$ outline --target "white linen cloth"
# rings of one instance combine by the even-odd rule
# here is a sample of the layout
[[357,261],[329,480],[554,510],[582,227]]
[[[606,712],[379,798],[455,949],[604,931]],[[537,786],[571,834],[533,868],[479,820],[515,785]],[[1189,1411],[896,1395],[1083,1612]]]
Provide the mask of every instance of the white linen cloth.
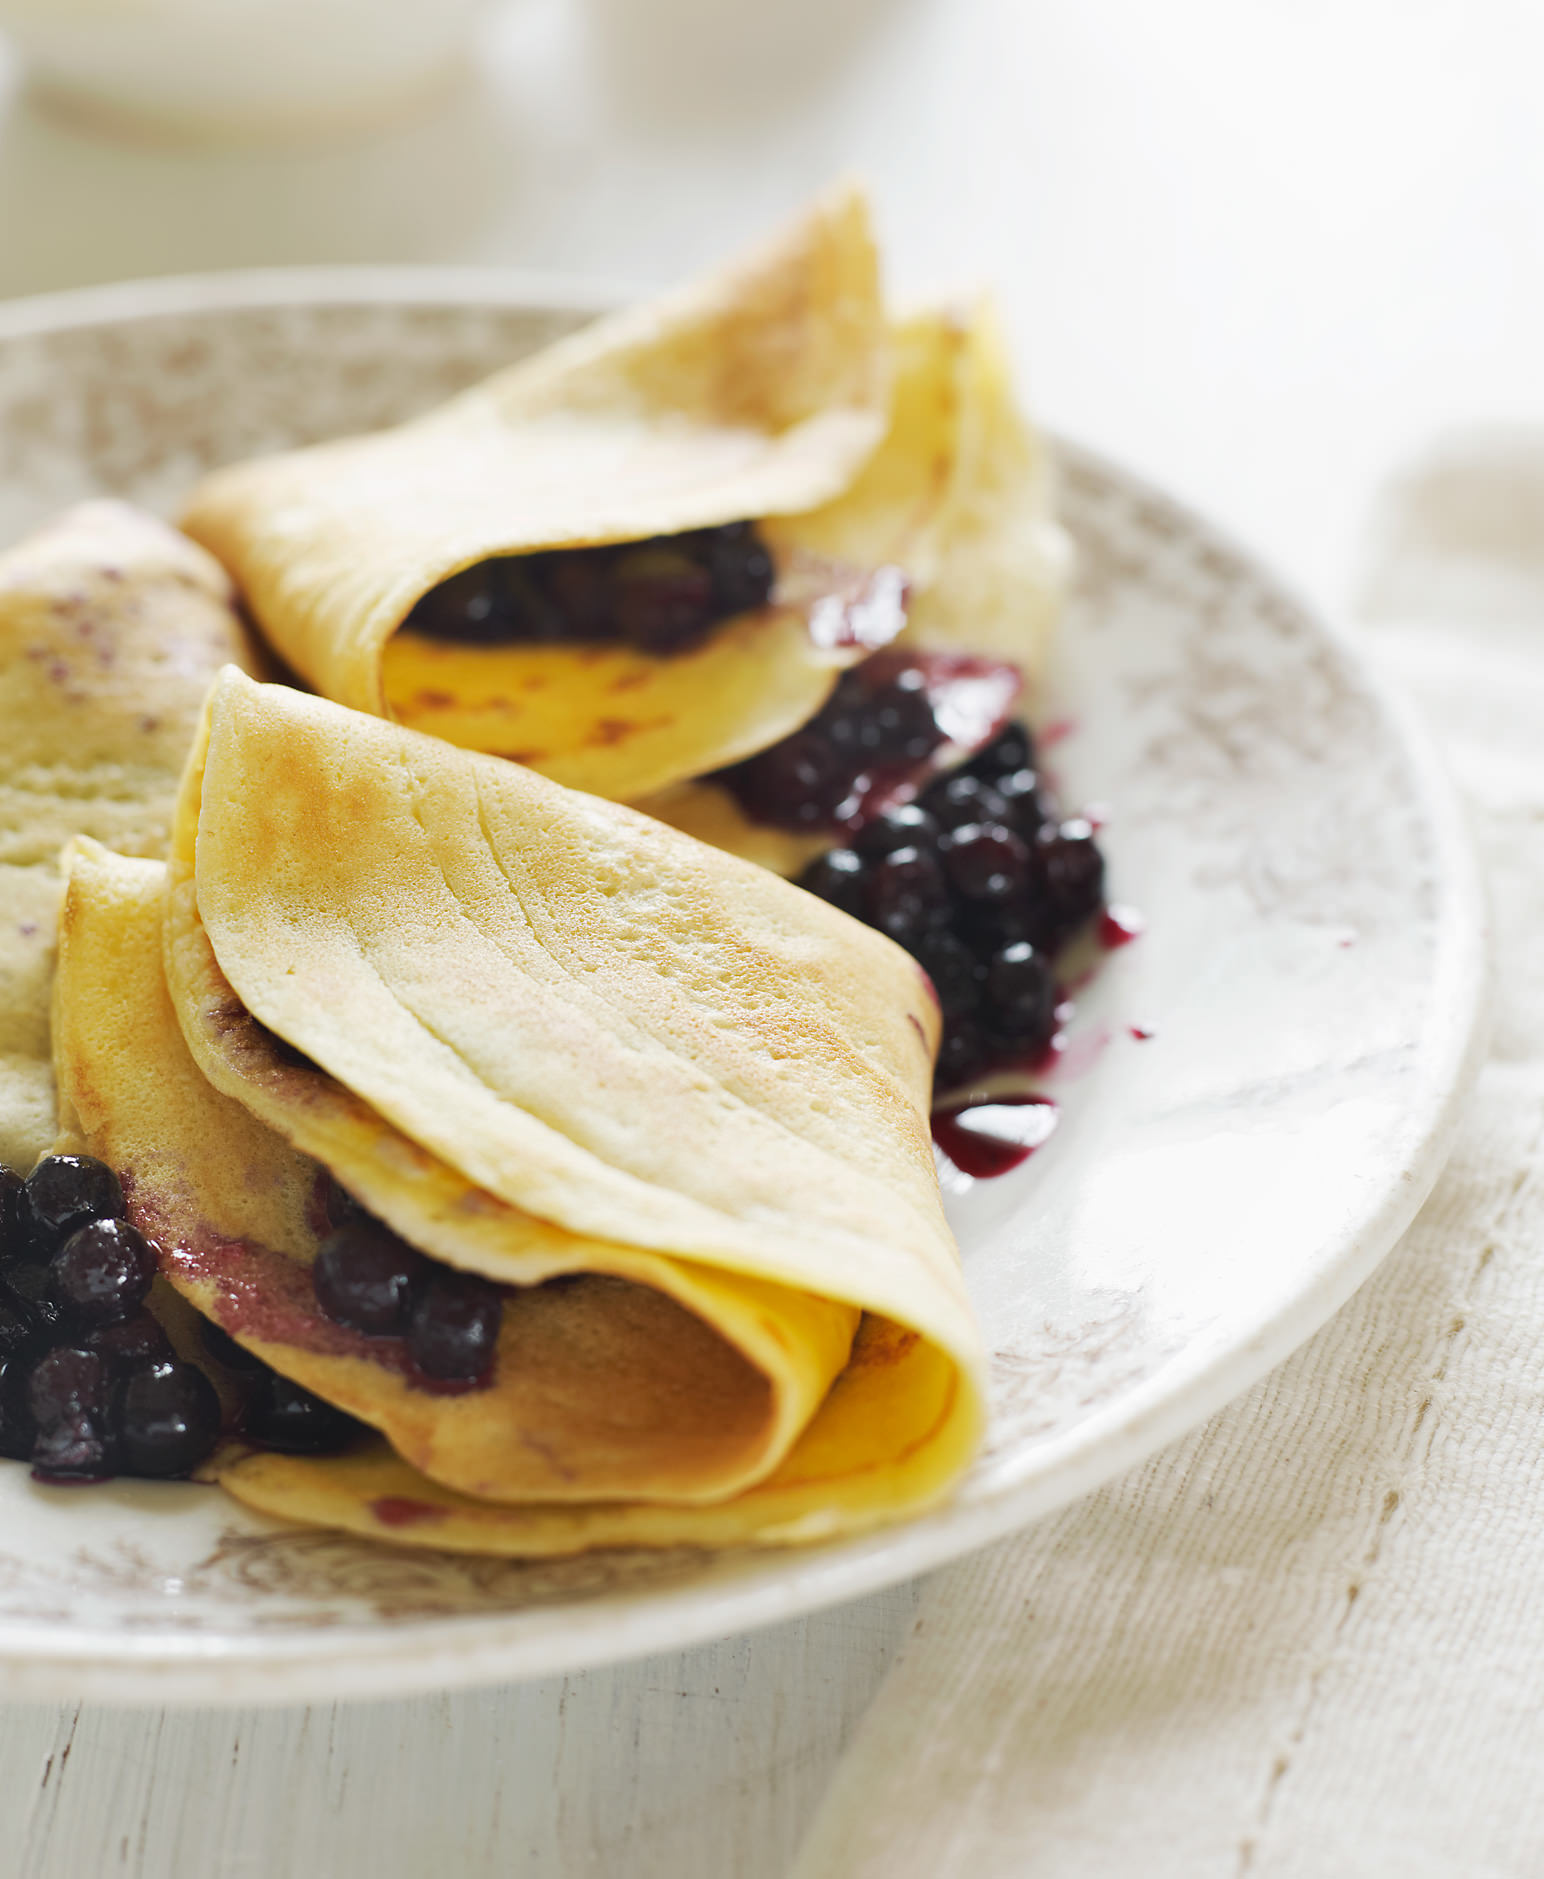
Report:
[[1544,1873],[1544,435],[1476,435],[1444,446],[1390,495],[1361,608],[1374,658],[1424,706],[1468,801],[1493,900],[1496,1004],[1493,1044],[1446,1171],[1413,1229],[1356,1298],[1296,1356],[1196,1433],[1062,1514],[933,1578],[904,1649],[839,1769],[795,1866],[797,1879],[1136,1879],[1515,1879]]

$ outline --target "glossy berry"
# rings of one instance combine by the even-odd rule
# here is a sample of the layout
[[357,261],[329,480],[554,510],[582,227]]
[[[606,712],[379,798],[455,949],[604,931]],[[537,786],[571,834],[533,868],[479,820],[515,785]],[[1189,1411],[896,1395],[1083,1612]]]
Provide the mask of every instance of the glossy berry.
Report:
[[986,972],[986,991],[997,1029],[1011,1038],[1037,1042],[1048,1040],[1054,1027],[1056,987],[1049,961],[1031,944],[1022,941],[1004,948],[991,962]]
[[871,696],[862,739],[865,748],[879,763],[896,765],[916,762],[930,755],[943,740],[926,687],[925,675],[918,668],[904,668],[885,686]]
[[176,1354],[163,1328],[148,1310],[140,1310],[118,1322],[100,1326],[86,1334],[82,1341],[84,1347],[99,1352],[121,1370],[146,1363],[170,1361]]
[[1016,721],[1006,726],[992,742],[974,756],[964,767],[968,773],[991,780],[1034,765],[1034,745],[1026,726]]
[[66,1317],[81,1325],[113,1324],[133,1314],[146,1298],[157,1269],[155,1249],[131,1223],[121,1219],[95,1219],[72,1233],[54,1255],[48,1270],[51,1295]]
[[32,1367],[27,1386],[27,1407],[37,1427],[31,1458],[36,1469],[44,1475],[103,1477],[114,1472],[115,1460],[111,1412],[112,1366],[102,1354],[79,1347],[63,1346],[51,1350]]
[[948,918],[949,904],[947,887],[939,860],[929,851],[907,846],[888,854],[872,865],[864,891],[865,919],[907,947]]
[[69,1232],[91,1220],[121,1217],[125,1211],[124,1198],[118,1178],[106,1164],[91,1156],[53,1155],[42,1158],[24,1181],[27,1203],[36,1222],[59,1241]]
[[332,1232],[321,1246],[311,1270],[316,1298],[324,1313],[335,1322],[371,1335],[398,1335],[406,1329],[416,1294],[427,1276],[429,1261],[377,1221],[361,1220]]
[[680,549],[652,542],[623,554],[615,569],[614,617],[621,636],[643,649],[660,655],[682,650],[701,639],[717,619],[711,571]]
[[1002,824],[1007,820],[1008,805],[992,784],[975,775],[957,774],[944,779],[929,790],[924,800],[940,829],[952,832],[968,825]]
[[271,1369],[260,1357],[249,1351],[220,1327],[208,1319],[201,1319],[199,1327],[201,1340],[206,1351],[222,1367],[238,1375],[271,1375]]
[[20,1299],[9,1293],[0,1294],[0,1361],[7,1360],[39,1343],[40,1327],[36,1316]]
[[852,916],[861,917],[866,869],[862,858],[850,848],[836,848],[817,858],[798,879],[800,886]]
[[133,1476],[157,1478],[185,1475],[212,1450],[221,1428],[221,1410],[218,1395],[207,1377],[194,1366],[173,1360],[141,1364],[120,1384],[116,1403],[120,1460],[123,1471]]
[[19,1355],[0,1360],[0,1455],[8,1459],[30,1461],[36,1438],[36,1426],[28,1406],[28,1382],[32,1363],[26,1355]]
[[1007,900],[1021,892],[1025,884],[1029,852],[1024,843],[1011,831],[997,824],[972,825],[956,830],[942,847],[943,863],[954,890],[968,900],[998,902]]
[[319,1454],[339,1452],[366,1431],[364,1424],[276,1372],[267,1370],[256,1380],[243,1415],[243,1431],[255,1442],[284,1453]]
[[1098,911],[1103,899],[1104,865],[1091,825],[1083,818],[1073,818],[1044,833],[1036,848],[1036,859],[1041,888],[1059,936],[1065,937]]
[[865,858],[878,858],[905,847],[913,847],[929,850],[937,848],[939,828],[932,815],[920,805],[911,803],[890,808],[864,826],[854,841],[854,846]]
[[435,1272],[416,1303],[408,1336],[409,1351],[417,1367],[428,1377],[449,1381],[476,1381],[490,1373],[494,1361],[502,1313],[502,1298],[496,1286],[475,1275],[442,1268]]
[[1049,811],[1038,773],[1028,767],[998,777],[993,784],[987,786],[1002,804],[1002,810],[996,819],[1005,823],[1027,843],[1034,840],[1047,820]]
[[8,1166],[0,1163],[0,1259],[17,1256],[22,1253],[24,1240],[30,1238],[30,1212],[25,1206],[23,1178]]
[[708,564],[713,580],[715,607],[723,616],[758,609],[766,605],[771,596],[775,575],[772,557],[752,525],[743,522],[727,524],[708,533]]
[[950,1023],[945,1029],[935,1070],[935,1089],[947,1090],[965,1081],[982,1068],[988,1055],[985,1040],[976,1025],[967,1018]]
[[853,779],[830,744],[813,729],[805,729],[751,758],[737,770],[737,792],[752,818],[796,829],[830,826],[849,794]]
[[914,955],[931,980],[942,1011],[948,1019],[974,1012],[980,1001],[980,970],[971,950],[949,931],[931,933],[917,945]]
[[50,1267],[28,1262],[10,1262],[0,1269],[0,1282],[9,1298],[18,1302],[37,1324],[40,1335],[45,1337],[61,1328],[64,1321],[63,1314],[52,1293]]

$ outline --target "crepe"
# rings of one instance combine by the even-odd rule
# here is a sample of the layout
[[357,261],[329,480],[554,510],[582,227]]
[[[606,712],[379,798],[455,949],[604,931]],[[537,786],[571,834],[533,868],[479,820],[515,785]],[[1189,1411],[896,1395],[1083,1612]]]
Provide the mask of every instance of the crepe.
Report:
[[[1051,471],[1046,450],[1017,407],[995,309],[987,300],[971,306],[923,310],[896,324],[893,335],[895,369],[885,439],[847,490],[826,506],[778,525],[808,553],[838,556],[856,564],[904,565],[909,583],[908,622],[899,642],[925,651],[993,656],[1013,664],[1031,686],[1043,670],[1046,649],[1065,595],[1071,562],[1070,543],[1052,513]],[[723,784],[699,774],[635,800],[636,807],[697,837],[787,876],[795,876],[834,840],[830,832],[797,832],[755,822]]]
[[[403,1541],[516,1554],[607,1544],[806,1538],[894,1517],[945,1492],[974,1451],[981,1424],[981,1353],[939,1203],[925,1122],[937,1018],[917,968],[891,943],[755,868],[521,770],[232,672],[222,676],[186,779],[169,873],[78,847],[68,900],[56,1027],[62,1080],[83,1138],[124,1173],[131,1212],[158,1241],[167,1273],[192,1301],[276,1367],[383,1429],[387,1443],[329,1461],[253,1454],[226,1463],[225,1485],[264,1509]],[[433,1257],[512,1285],[491,1388],[452,1398],[416,1388],[394,1339],[366,1339],[320,1318],[305,1274],[317,1232],[321,1168]]]
[[207,554],[157,520],[116,501],[81,504],[0,557],[0,1162],[25,1170],[53,1142],[56,1113],[47,1021],[59,897],[58,848],[79,830],[132,854],[164,853],[178,777],[210,678],[225,663],[250,659],[247,637],[233,609],[230,580]]
[[902,624],[894,571],[803,556],[783,539],[773,605],[732,619],[696,650],[659,656],[608,644],[467,646],[398,632],[416,601],[449,577],[492,557],[645,538],[813,509],[847,487],[884,432],[890,363],[874,246],[862,197],[844,190],[821,202],[782,237],[708,281],[600,322],[398,429],[219,470],[194,492],[183,525],[235,574],[260,629],[309,685],[339,702],[519,760],[573,786],[623,800],[762,748],[809,718],[867,643],[851,611],[886,617],[885,638]]

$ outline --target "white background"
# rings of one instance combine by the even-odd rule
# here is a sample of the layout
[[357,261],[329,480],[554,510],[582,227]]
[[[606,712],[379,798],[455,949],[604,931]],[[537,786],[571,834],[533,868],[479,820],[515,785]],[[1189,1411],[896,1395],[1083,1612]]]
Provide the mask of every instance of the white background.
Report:
[[[983,281],[997,284],[1033,406],[1049,423],[1130,463],[1211,512],[1332,606],[1353,599],[1368,516],[1385,479],[1451,427],[1525,425],[1544,416],[1544,234],[1540,30],[1523,0],[705,0],[521,0],[493,22],[474,80],[445,110],[387,135],[302,149],[193,152],[101,140],[46,117],[0,79],[0,296],[133,276],[284,262],[425,260],[511,264],[645,284],[677,277],[760,231],[838,172],[857,171],[873,186],[897,294]],[[905,1587],[861,1605],[718,1648],[469,1700],[219,1718],[6,1711],[0,1731],[0,1873],[35,1875],[413,1874],[782,1875],[839,1751],[914,1613],[915,1591]]]

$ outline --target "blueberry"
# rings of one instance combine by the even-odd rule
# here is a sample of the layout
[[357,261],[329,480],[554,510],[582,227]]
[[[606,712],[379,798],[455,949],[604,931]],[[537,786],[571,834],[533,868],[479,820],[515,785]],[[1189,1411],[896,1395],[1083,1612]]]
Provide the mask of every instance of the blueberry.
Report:
[[27,1405],[38,1432],[30,1455],[35,1468],[44,1475],[102,1477],[113,1473],[115,1460],[111,1411],[112,1364],[99,1352],[63,1345],[45,1354],[32,1368],[27,1384]]
[[39,1343],[41,1332],[38,1318],[22,1300],[9,1293],[0,1293],[0,1361],[6,1361]]
[[737,793],[752,817],[784,827],[813,828],[831,825],[852,787],[852,776],[828,741],[808,727],[749,759],[735,771]]
[[1034,747],[1029,731],[1023,723],[1015,721],[1005,726],[995,739],[974,756],[965,767],[969,773],[991,780],[1034,765]]
[[583,640],[601,640],[615,637],[615,591],[610,561],[589,551],[551,553],[546,559],[546,590],[570,637]]
[[1103,898],[1104,862],[1096,843],[1092,826],[1083,818],[1072,818],[1043,833],[1036,845],[1035,857],[1040,887],[1059,938],[1067,937],[1099,909]]
[[270,1368],[260,1357],[249,1351],[220,1327],[208,1319],[201,1319],[199,1327],[201,1340],[206,1351],[224,1368],[239,1375],[272,1375]]
[[324,1313],[335,1322],[371,1335],[392,1335],[405,1331],[416,1294],[426,1279],[429,1263],[422,1255],[379,1223],[362,1221],[337,1229],[323,1243],[312,1266],[313,1291]]
[[925,675],[918,668],[904,668],[889,683],[871,694],[862,740],[868,752],[881,763],[896,765],[923,760],[944,741],[926,689]]
[[282,1452],[301,1454],[337,1453],[365,1432],[366,1425],[272,1370],[259,1377],[243,1414],[243,1430],[256,1443]]
[[207,1377],[193,1365],[172,1360],[143,1363],[120,1384],[116,1406],[121,1465],[127,1474],[142,1477],[184,1476],[211,1451],[220,1432],[221,1410],[218,1395]]
[[862,858],[850,848],[838,848],[829,851],[810,864],[799,878],[799,885],[853,917],[861,917],[866,870]]
[[0,1456],[13,1460],[30,1461],[37,1435],[36,1426],[28,1404],[28,1383],[33,1360],[22,1354],[0,1359]]
[[1048,1040],[1054,1027],[1056,987],[1048,959],[1028,942],[1020,941],[1001,950],[987,969],[986,990],[996,1021],[996,1028],[1009,1039],[1039,1042]]
[[1008,829],[998,824],[971,824],[953,832],[942,847],[943,862],[951,885],[967,900],[1001,902],[1021,893],[1025,884],[1029,852],[1024,843]]
[[25,1242],[30,1241],[31,1223],[30,1209],[26,1209],[23,1178],[6,1165],[0,1163],[0,1258],[9,1258],[21,1253]]
[[176,1354],[163,1328],[148,1310],[140,1310],[118,1322],[100,1326],[86,1334],[82,1341],[84,1347],[101,1353],[121,1370],[144,1363],[170,1361]]
[[865,858],[878,858],[905,847],[936,849],[939,833],[938,825],[926,809],[911,802],[888,809],[864,826],[857,836],[854,845]]
[[62,1327],[63,1314],[52,1293],[50,1267],[27,1262],[12,1261],[0,1268],[0,1282],[9,1298],[17,1302],[36,1322],[40,1335],[46,1336]]
[[935,1071],[935,1085],[947,1089],[964,1082],[981,1068],[987,1057],[985,1042],[977,1026],[966,1017],[951,1022],[945,1027]]
[[974,1012],[980,1000],[980,970],[970,949],[951,932],[930,932],[918,945],[914,953],[918,962],[928,974],[946,1019]]
[[771,596],[775,574],[772,557],[751,523],[730,523],[709,532],[708,563],[712,578],[715,607],[720,614],[727,615],[758,609],[766,605]]
[[126,1208],[119,1179],[106,1164],[91,1156],[53,1155],[42,1158],[24,1181],[26,1200],[37,1223],[59,1239],[90,1220],[122,1217]]
[[995,784],[988,786],[1003,804],[999,818],[1026,842],[1033,841],[1047,820],[1051,810],[1037,772],[1028,767],[996,778]]
[[624,554],[616,563],[614,617],[621,635],[648,652],[663,654],[680,651],[699,641],[716,620],[713,574],[680,550],[661,542],[642,544]]
[[436,1379],[472,1381],[485,1377],[494,1363],[502,1311],[502,1298],[496,1286],[475,1275],[443,1269],[436,1271],[415,1306],[408,1341],[413,1360],[425,1375]]
[[864,891],[864,907],[866,920],[905,946],[923,934],[947,921],[949,907],[947,887],[939,860],[930,852],[913,846],[900,848],[872,865]]
[[981,778],[970,774],[956,774],[940,780],[931,787],[923,800],[940,828],[951,832],[969,825],[1000,824],[1006,821],[1009,812],[1007,803],[993,786]]
[[82,1325],[103,1325],[118,1322],[135,1312],[147,1295],[158,1268],[154,1248],[132,1224],[122,1219],[96,1219],[74,1231],[56,1252],[48,1268],[50,1293],[65,1316]]

